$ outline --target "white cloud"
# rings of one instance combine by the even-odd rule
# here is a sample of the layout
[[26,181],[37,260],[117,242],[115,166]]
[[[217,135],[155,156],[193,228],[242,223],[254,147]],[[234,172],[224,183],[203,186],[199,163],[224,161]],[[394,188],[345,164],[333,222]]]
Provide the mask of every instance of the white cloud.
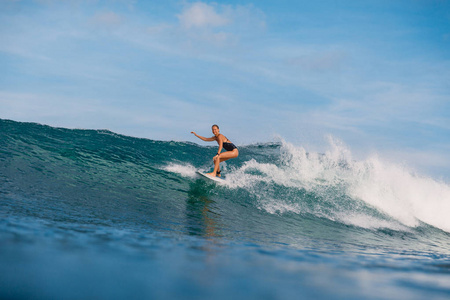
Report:
[[223,15],[216,12],[216,7],[200,2],[196,2],[189,6],[178,16],[181,26],[187,29],[194,28],[217,27],[223,26],[229,24],[230,20]]
[[260,10],[251,5],[229,5],[209,4],[201,2],[197,2],[185,6],[181,13],[177,15],[179,21],[178,26],[180,37],[191,47],[199,42],[203,45],[199,45],[195,48],[203,48],[210,45],[222,47],[227,46],[234,46],[238,44],[243,40],[249,37],[253,38],[265,29],[265,14]]

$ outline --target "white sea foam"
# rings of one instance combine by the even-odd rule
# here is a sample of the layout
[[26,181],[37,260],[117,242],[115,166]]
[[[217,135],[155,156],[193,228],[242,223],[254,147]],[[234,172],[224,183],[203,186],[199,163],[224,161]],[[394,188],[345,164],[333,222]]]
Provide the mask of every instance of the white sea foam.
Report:
[[353,196],[359,198],[394,218],[403,224],[410,226],[418,226],[420,221],[450,232],[450,219],[448,215],[450,212],[450,186],[444,183],[436,181],[432,179],[412,173],[401,166],[385,162],[377,157],[372,157],[363,162],[355,163],[353,170],[354,176],[351,183],[349,191]]
[[196,168],[190,164],[179,164],[171,163],[164,167],[163,168],[163,169],[170,172],[177,173],[185,177],[195,177],[196,173]]
[[[424,176],[417,175],[403,166],[386,161],[375,155],[359,161],[353,160],[350,151],[341,142],[330,139],[330,148],[325,154],[309,153],[302,147],[298,147],[286,142],[282,142],[280,157],[281,163],[260,163],[255,160],[248,161],[244,165],[227,176],[227,183],[231,188],[244,187],[250,190],[254,188],[252,193],[257,197],[261,207],[270,213],[292,212],[296,213],[305,212],[327,217],[341,222],[366,228],[390,228],[396,230],[418,226],[423,222],[441,229],[450,232],[450,185]],[[301,198],[295,196],[292,189],[312,192],[320,196],[322,203],[304,205]],[[292,192],[287,192],[280,197],[273,197],[273,184],[288,188]],[[379,216],[363,213],[359,205],[362,201],[368,207],[378,211]],[[342,204],[338,197],[342,195],[346,196],[346,201],[351,203]]]

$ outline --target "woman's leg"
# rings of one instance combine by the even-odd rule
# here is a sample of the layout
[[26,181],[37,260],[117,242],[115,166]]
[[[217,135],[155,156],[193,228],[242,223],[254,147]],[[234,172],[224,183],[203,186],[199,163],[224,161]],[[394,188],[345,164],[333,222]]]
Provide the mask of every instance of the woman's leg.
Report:
[[232,151],[229,151],[221,153],[220,158],[221,159],[214,158],[214,171],[210,173],[208,173],[208,175],[215,176],[217,176],[217,172],[220,168],[220,163],[229,159],[238,157],[239,153],[237,149],[233,149]]
[[220,158],[220,162],[225,161],[229,159],[238,157],[239,153],[237,149],[233,149],[232,151],[228,151],[221,153]]

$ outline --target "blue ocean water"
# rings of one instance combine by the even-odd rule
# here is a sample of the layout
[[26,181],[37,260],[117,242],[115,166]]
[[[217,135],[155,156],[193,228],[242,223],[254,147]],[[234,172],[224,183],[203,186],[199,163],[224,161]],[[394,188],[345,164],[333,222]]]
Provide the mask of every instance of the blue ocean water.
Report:
[[375,156],[362,161],[352,159],[350,151],[338,143],[332,143],[327,153],[312,153],[284,141],[239,147],[240,156],[223,165],[225,184],[219,185],[195,176],[195,170],[207,170],[212,167],[211,158],[217,149],[186,142],[155,141],[124,136],[105,130],[72,130],[0,119],[0,299],[379,299],[450,299],[450,184],[410,172],[402,166],[386,162]]

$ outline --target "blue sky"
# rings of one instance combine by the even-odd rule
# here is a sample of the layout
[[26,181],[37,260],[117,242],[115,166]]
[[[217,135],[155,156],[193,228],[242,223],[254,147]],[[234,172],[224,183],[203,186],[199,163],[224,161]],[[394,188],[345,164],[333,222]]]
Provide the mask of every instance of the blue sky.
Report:
[[359,155],[376,152],[382,156],[411,166],[437,177],[450,178],[450,29],[450,1],[228,1],[224,2],[164,1],[81,1],[35,1],[5,0],[0,2],[0,118],[36,122],[71,128],[105,128],[123,134],[154,139],[199,141],[188,133],[193,130],[202,135],[210,135],[210,124],[219,124],[223,133],[238,144],[265,142],[279,136],[292,143],[316,151],[323,151],[325,136],[331,135],[341,140]]

